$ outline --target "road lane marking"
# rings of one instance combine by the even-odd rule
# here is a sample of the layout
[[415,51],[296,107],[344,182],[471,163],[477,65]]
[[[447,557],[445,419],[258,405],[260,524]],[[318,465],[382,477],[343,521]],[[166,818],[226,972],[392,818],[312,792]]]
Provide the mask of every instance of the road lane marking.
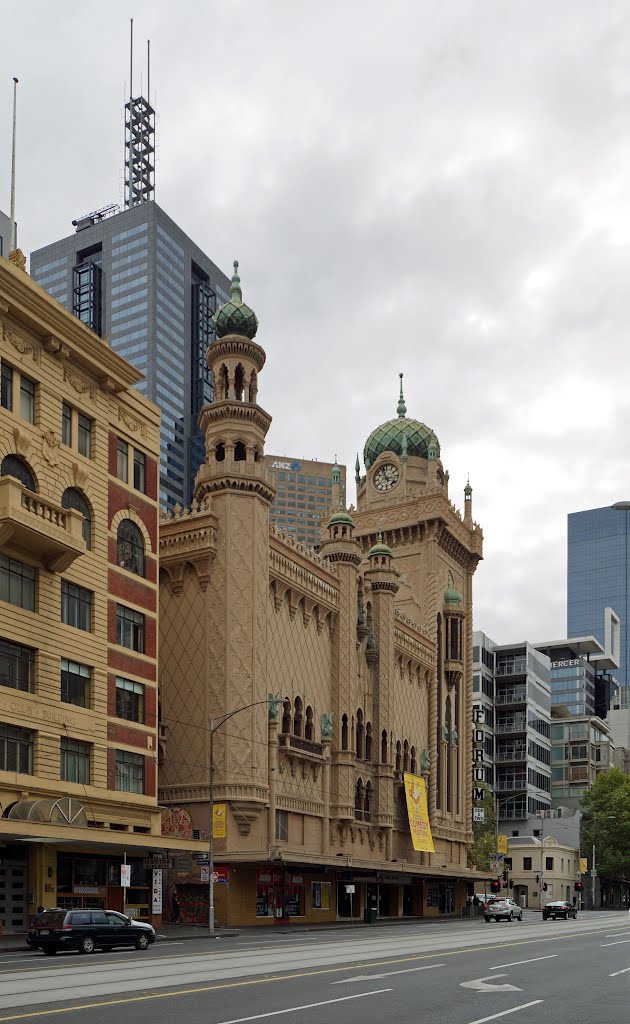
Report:
[[614,946],[612,945],[622,944],[630,942],[630,939],[623,939],[625,940],[620,940],[615,942],[603,944],[600,944],[600,948],[606,947],[607,946]]
[[485,1024],[489,1021],[494,1020],[498,1018],[527,1008],[540,1003],[544,1000],[535,1000],[530,1002],[489,1016],[470,1022],[470,1024]]
[[629,967],[613,973],[608,976],[610,977],[614,977],[624,973],[626,973],[630,971],[630,967]]
[[330,983],[335,985],[356,982],[360,982],[378,980],[388,977],[401,974],[423,971],[445,966],[444,964],[433,964],[417,967],[409,968],[372,975],[362,975],[343,979]]
[[218,1024],[243,1024],[246,1022],[304,1010],[361,998],[391,992],[391,988],[362,993],[309,1004],[272,1011],[250,1016],[233,1019],[228,1021],[218,1022]]
[[495,967],[489,968],[492,970],[498,970],[502,968],[520,965],[547,959],[553,958],[558,956],[558,954],[554,954],[546,956],[534,958],[522,961],[509,963],[510,964],[499,965]]
[[508,983],[498,984],[494,984],[494,979],[507,976],[505,973],[500,975],[487,976],[469,981],[460,983],[460,987],[471,989],[481,992],[523,991],[522,989]]
[[630,932],[626,931],[617,931],[616,933],[612,933],[605,936],[605,937],[610,938],[615,938],[620,935],[630,935]]
[[[24,1020],[109,1006],[115,1006],[131,1003],[196,994],[212,991],[257,985],[277,981],[290,981],[305,977],[356,970],[360,968],[370,968],[397,963],[451,956],[504,948],[506,943],[499,943],[424,954],[416,954],[378,961],[356,962],[352,965],[329,967],[314,970],[240,980],[202,985],[190,988],[147,993],[142,995],[67,1006],[60,1008],[24,1012],[0,1017],[0,1024],[7,1021]],[[509,943],[511,947],[530,944],[557,941],[558,935],[545,938],[534,938]],[[562,937],[568,940],[588,936],[600,929],[592,929],[581,932],[572,930]],[[194,957],[213,955],[210,950],[204,953],[190,954],[176,954],[169,959],[176,960],[183,956]],[[87,966],[80,956],[74,961],[66,961],[72,967]],[[135,958],[135,964],[151,963],[140,958]],[[56,970],[52,966],[40,970]],[[168,958],[153,957],[155,960]],[[234,951],[229,955],[234,955],[239,951]],[[20,973],[6,971],[1,973]]]

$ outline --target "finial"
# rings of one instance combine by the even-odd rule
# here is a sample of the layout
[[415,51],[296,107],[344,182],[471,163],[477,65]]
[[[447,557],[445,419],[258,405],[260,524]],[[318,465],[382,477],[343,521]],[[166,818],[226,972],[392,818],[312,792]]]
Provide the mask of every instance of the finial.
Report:
[[234,272],[231,281],[231,297],[232,301],[242,303],[242,293],[240,279],[238,272],[239,263],[238,260],[233,260],[233,266]]
[[355,466],[355,479],[356,483],[360,483],[360,465],[358,452],[357,451]]
[[383,539],[382,532],[380,529],[378,532],[377,539],[379,544],[381,544],[383,543]]
[[407,411],[406,406],[404,399],[403,392],[403,375],[402,371],[399,375],[400,379],[400,392],[399,399],[397,407],[397,412],[400,417],[405,416]]

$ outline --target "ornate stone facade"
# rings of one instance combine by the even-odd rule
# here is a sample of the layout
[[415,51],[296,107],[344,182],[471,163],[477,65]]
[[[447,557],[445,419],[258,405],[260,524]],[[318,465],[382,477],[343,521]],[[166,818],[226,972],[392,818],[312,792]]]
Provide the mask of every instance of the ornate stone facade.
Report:
[[[206,437],[206,459],[197,476],[196,504],[164,519],[161,528],[161,703],[167,743],[161,771],[161,800],[188,810],[194,826],[203,829],[208,821],[209,722],[236,713],[214,735],[214,800],[227,803],[227,837],[216,841],[218,859],[229,866],[239,908],[230,923],[261,921],[288,912],[305,920],[359,914],[377,898],[379,912],[392,915],[452,912],[466,900],[466,851],[472,835],[472,577],[482,553],[482,530],[473,522],[471,489],[467,486],[463,517],[449,498],[449,484],[434,432],[407,417],[401,387],[397,418],[377,429],[366,444],[366,475],[357,470],[357,509],[341,509],[338,483],[333,480],[333,508],[317,554],[268,526],[274,489],[261,457],[271,418],[258,404],[259,376],[266,360],[249,313],[235,317],[242,300],[237,276],[220,339],[209,348],[207,359],[217,385],[215,402],[203,409],[200,421]],[[427,780],[435,854],[413,852],[403,790],[403,772],[422,774]],[[262,893],[285,870],[284,897]],[[322,883],[333,887],[327,907],[317,906]],[[287,897],[308,876],[313,891]],[[282,699],[281,711],[265,706],[272,694]],[[257,876],[237,866],[259,864]]]

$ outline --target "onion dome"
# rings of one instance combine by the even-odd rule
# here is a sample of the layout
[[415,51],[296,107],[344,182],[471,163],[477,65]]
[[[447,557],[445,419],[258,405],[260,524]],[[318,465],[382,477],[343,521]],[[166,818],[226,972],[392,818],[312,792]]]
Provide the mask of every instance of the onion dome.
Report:
[[469,478],[468,477],[467,483],[464,489],[465,498],[471,498],[472,496],[472,487],[470,484]]
[[338,511],[332,514],[328,522],[328,527],[334,526],[336,524],[343,524],[348,525],[354,528],[354,523],[348,512],[341,508]]
[[463,597],[454,587],[454,582],[451,574],[449,571],[448,578],[448,583],[446,591],[444,593],[444,604],[448,606],[459,604],[463,601]]
[[238,260],[233,263],[234,271],[231,281],[231,297],[228,302],[219,307],[213,318],[215,330],[218,338],[222,338],[228,335],[238,335],[253,339],[257,333],[258,321],[255,312],[242,301],[242,294],[238,269]]
[[416,420],[407,417],[402,384],[403,374],[400,373],[400,393],[397,409],[397,417],[386,422],[375,429],[369,437],[364,448],[364,461],[366,468],[370,467],[381,453],[391,452],[403,457],[419,456],[425,459],[439,459],[440,451],[439,442],[434,432],[426,425]]
[[393,557],[393,553],[387,544],[383,542],[381,530],[380,532],[379,530],[377,543],[371,547],[368,553],[368,558],[375,556],[384,555],[389,557]]

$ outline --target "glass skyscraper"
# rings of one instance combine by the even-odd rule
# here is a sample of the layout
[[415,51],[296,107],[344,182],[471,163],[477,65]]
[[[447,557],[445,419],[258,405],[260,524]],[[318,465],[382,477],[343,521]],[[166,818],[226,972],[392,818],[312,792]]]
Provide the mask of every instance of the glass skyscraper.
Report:
[[630,568],[630,515],[628,511],[605,507],[569,514],[568,519],[567,618],[567,632],[569,637],[595,636],[607,652],[614,649],[614,639],[609,635],[614,626],[613,611],[619,618],[620,669],[614,672],[622,688],[621,700],[627,702],[630,660],[630,639],[628,631],[628,611]]
[[75,222],[76,233],[31,253],[31,277],[110,344],[112,348],[146,375],[138,389],[159,406],[162,412],[161,443],[160,500],[164,507],[191,502],[195,475],[204,455],[203,439],[197,423],[201,406],[212,398],[212,380],[205,361],[205,350],[213,338],[211,317],[216,307],[229,299],[229,279],[152,200],[117,213],[117,207],[106,208]]

